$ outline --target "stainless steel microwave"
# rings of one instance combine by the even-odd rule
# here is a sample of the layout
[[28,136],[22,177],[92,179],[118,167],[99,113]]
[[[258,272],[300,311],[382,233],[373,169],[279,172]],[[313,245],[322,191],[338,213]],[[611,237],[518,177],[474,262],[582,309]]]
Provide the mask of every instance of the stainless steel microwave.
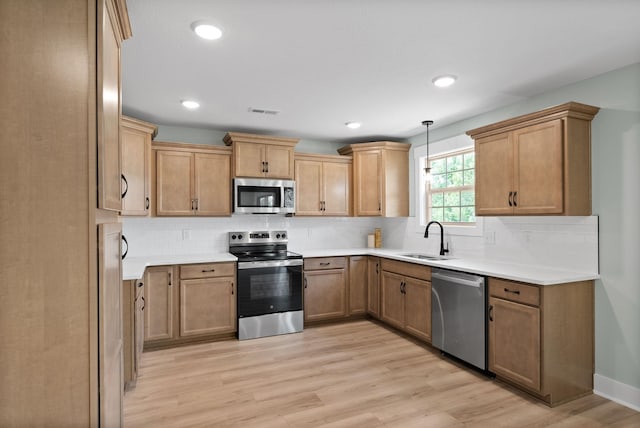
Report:
[[286,214],[295,212],[295,181],[291,180],[280,180],[253,178],[235,178],[233,188],[233,197],[234,213],[255,214]]

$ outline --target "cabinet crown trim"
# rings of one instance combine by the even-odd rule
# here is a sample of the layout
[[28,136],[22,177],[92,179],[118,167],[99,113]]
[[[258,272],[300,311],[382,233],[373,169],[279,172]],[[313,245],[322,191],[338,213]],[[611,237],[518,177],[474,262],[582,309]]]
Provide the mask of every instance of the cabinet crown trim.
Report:
[[563,104],[551,107],[532,113],[519,116],[478,128],[473,129],[466,132],[471,138],[475,139],[513,130],[555,119],[570,117],[584,120],[591,121],[601,108],[575,102],[569,102]]
[[151,134],[152,139],[156,137],[157,133],[157,126],[148,122],[122,115],[121,118],[121,126],[147,133]]
[[351,144],[338,149],[338,153],[341,155],[349,155],[354,152],[368,150],[380,149],[393,150],[404,151],[408,152],[411,148],[411,144],[407,143],[394,142],[388,141],[381,141],[377,142],[372,142]]
[[352,156],[338,155],[315,154],[307,153],[303,153],[295,152],[294,155],[295,160],[323,161],[337,162],[350,164],[352,161]]
[[253,134],[229,132],[223,138],[224,143],[228,146],[232,145],[235,142],[258,143],[291,146],[295,146],[299,141],[299,139],[288,138],[282,137]]
[[163,150],[180,151],[202,153],[222,154],[230,156],[232,149],[227,147],[215,145],[191,144],[187,143],[152,141],[152,150]]

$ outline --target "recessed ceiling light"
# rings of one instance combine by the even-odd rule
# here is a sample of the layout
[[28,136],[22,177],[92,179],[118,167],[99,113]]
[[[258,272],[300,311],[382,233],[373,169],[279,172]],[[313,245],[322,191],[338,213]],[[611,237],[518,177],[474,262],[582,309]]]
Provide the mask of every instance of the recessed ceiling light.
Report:
[[457,78],[456,76],[452,75],[443,75],[441,76],[435,77],[432,81],[435,86],[440,87],[446,87],[450,86],[454,84]]
[[357,129],[361,127],[361,123],[359,122],[348,122],[344,124],[351,129]]
[[198,102],[191,100],[182,100],[181,103],[183,106],[184,107],[190,110],[194,110],[198,108],[199,108],[200,104]]
[[222,30],[212,24],[201,21],[198,21],[191,24],[192,30],[200,37],[207,40],[214,40],[218,39],[222,37]]

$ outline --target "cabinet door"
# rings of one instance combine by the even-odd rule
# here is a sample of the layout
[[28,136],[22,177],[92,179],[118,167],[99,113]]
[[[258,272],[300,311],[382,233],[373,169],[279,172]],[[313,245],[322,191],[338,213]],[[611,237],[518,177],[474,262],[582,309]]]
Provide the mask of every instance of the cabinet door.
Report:
[[122,426],[123,406],[123,392],[124,386],[122,304],[121,240],[121,223],[109,223],[98,225],[99,273],[98,277],[99,303],[99,342],[98,346],[99,356],[100,413],[103,426]]
[[123,340],[123,380],[125,389],[136,378],[135,359],[135,315],[137,304],[135,293],[135,281],[131,280],[122,281],[122,318]]
[[235,332],[236,314],[235,287],[233,278],[221,277],[215,278],[192,279],[180,281],[180,337],[230,332]]
[[145,342],[170,339],[174,337],[173,320],[174,313],[173,266],[147,267],[145,281],[145,331],[144,338]]
[[156,174],[157,190],[156,201],[157,205],[156,214],[159,216],[169,216],[192,215],[194,214],[193,182],[194,158],[192,153],[173,151],[165,151],[163,150],[156,153]]
[[366,312],[367,296],[367,256],[352,256],[349,260],[349,314],[362,314]]
[[431,282],[410,278],[405,278],[405,330],[413,335],[430,342],[431,340]]
[[351,165],[345,163],[323,162],[323,202],[323,214],[331,216],[350,216]]
[[398,328],[403,329],[405,324],[405,319],[404,296],[401,291],[401,285],[405,279],[401,276],[390,272],[383,271],[381,277],[381,319],[386,322]]
[[266,176],[271,178],[294,179],[294,151],[293,147],[266,144],[265,146],[265,160],[267,163],[267,169]]
[[368,267],[367,290],[368,288],[367,297],[367,313],[377,318],[380,318],[380,259],[376,257],[368,257]]
[[265,162],[264,145],[260,144],[240,142],[234,142],[234,147],[235,177],[264,177],[266,173],[266,166],[262,163]]
[[491,297],[489,297],[489,370],[528,388],[538,391],[540,390],[541,359],[540,352],[540,312],[538,308]]
[[355,189],[354,194],[355,198],[354,203],[355,216],[382,216],[381,207],[381,197],[382,193],[381,186],[382,170],[380,150],[358,152],[354,153],[354,168],[356,172],[354,185]]
[[305,285],[304,292],[304,315],[305,321],[313,321],[344,317],[346,314],[346,283],[347,279],[345,269],[327,269],[329,270],[309,271],[305,271],[304,276]]
[[98,122],[98,208],[121,211],[120,129],[121,98],[120,51],[121,41],[117,28],[116,13],[110,1],[100,2],[101,10],[98,32],[97,102],[98,106],[97,116]]
[[510,205],[510,193],[514,192],[513,175],[513,147],[510,134],[504,133],[498,135],[477,139],[475,145],[476,167],[476,215],[509,215],[513,213],[513,209]]
[[194,188],[195,186],[194,196],[196,200],[196,215],[203,216],[227,216],[231,215],[231,186],[230,157],[226,155],[213,154],[195,153],[194,156],[195,167]]
[[562,121],[558,119],[553,121],[513,131],[515,165],[514,169],[516,195],[514,199],[514,214],[561,214],[563,210],[563,150]]
[[296,216],[313,215],[322,215],[321,205],[322,195],[322,162],[317,161],[297,160],[295,164],[296,196]]
[[150,137],[144,132],[127,128],[123,126],[121,130],[122,156],[122,174],[126,180],[126,193],[122,200],[122,208],[121,215],[144,216],[148,214],[149,207],[148,188],[149,161],[150,151]]
[[136,288],[137,295],[136,300],[136,306],[134,318],[135,334],[135,338],[134,342],[135,346],[134,359],[134,371],[138,373],[144,342],[144,322],[145,306],[146,304],[144,294],[144,285],[142,281],[136,281]]

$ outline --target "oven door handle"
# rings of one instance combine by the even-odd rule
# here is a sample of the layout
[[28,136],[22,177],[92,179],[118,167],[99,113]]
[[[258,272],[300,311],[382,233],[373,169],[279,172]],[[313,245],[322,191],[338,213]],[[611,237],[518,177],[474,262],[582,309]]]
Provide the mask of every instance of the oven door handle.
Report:
[[238,270],[253,269],[269,267],[275,267],[298,266],[303,266],[303,259],[293,259],[291,260],[272,260],[266,261],[244,262],[239,262],[237,266]]

